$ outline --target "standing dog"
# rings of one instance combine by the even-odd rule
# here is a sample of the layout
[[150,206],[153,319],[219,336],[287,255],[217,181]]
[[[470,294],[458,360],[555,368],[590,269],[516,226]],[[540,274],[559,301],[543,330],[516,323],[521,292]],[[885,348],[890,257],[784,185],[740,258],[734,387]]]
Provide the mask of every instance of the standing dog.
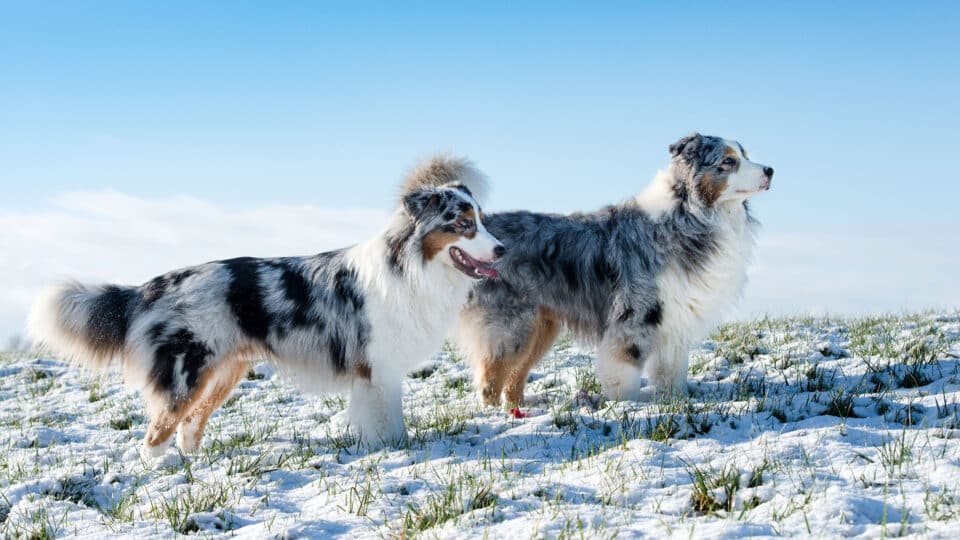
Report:
[[488,214],[483,222],[505,245],[508,253],[498,266],[501,279],[479,282],[460,318],[457,339],[475,368],[476,385],[485,404],[521,403],[528,371],[544,356],[564,324],[578,337],[598,345],[597,375],[607,398],[647,400],[657,391],[685,393],[689,346],[703,337],[741,293],[758,223],[750,217],[747,199],[769,188],[774,169],[750,161],[740,143],[694,133],[669,146],[672,162],[642,194],[626,202],[591,213],[566,216],[523,212]]
[[141,453],[150,459],[164,453],[175,431],[181,451],[192,452],[199,446],[208,419],[247,372],[250,360],[268,357],[314,391],[350,390],[347,422],[366,444],[402,441],[406,436],[402,410],[401,384],[407,371],[441,346],[477,278],[498,276],[489,264],[503,255],[503,245],[483,227],[479,205],[472,191],[482,189],[482,176],[464,160],[437,158],[412,171],[390,223],[381,235],[354,247],[312,256],[268,259],[244,258],[213,262],[164,274],[138,287],[70,283],[51,289],[36,305],[28,321],[33,338],[70,357],[102,369],[119,357],[126,380],[142,390],[151,420]]

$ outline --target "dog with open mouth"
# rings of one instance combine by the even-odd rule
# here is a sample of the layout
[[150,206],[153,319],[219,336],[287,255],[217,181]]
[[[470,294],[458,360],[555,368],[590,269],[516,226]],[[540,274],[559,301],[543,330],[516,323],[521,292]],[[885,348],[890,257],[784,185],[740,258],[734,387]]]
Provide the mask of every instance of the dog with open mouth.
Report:
[[353,247],[304,257],[242,258],[212,262],[170,272],[139,286],[64,284],[49,289],[33,308],[28,324],[33,339],[84,365],[103,369],[118,359],[126,381],[141,390],[151,420],[143,443],[142,456],[154,459],[165,452],[175,432],[179,449],[190,454],[199,447],[208,418],[227,398],[255,359],[268,358],[302,387],[313,392],[350,391],[346,415],[348,428],[368,446],[398,442],[407,438],[402,412],[401,382],[408,371],[440,348],[476,280],[499,277],[491,264],[504,255],[504,246],[484,228],[479,202],[485,179],[468,161],[440,155],[411,171],[388,225],[380,235]]

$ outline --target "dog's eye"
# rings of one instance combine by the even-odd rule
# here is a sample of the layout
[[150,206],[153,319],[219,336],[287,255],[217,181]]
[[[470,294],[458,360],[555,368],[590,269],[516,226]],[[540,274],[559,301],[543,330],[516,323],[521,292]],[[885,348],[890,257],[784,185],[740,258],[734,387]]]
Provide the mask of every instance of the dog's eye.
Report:
[[735,158],[730,157],[726,157],[721,163],[722,166],[731,167],[735,165],[736,165],[737,161]]
[[471,229],[475,226],[473,220],[469,219],[462,219],[457,223],[458,227],[462,228],[463,229]]

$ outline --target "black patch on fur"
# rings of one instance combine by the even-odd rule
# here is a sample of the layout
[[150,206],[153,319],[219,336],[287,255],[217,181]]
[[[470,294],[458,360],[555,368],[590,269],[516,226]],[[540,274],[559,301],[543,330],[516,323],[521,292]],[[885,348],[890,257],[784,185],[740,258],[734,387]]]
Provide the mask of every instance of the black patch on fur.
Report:
[[87,338],[94,349],[101,350],[116,350],[123,347],[128,329],[131,307],[138,298],[138,290],[130,288],[123,288],[116,286],[109,286],[104,288],[103,292],[93,300],[90,310],[90,316],[86,326]]
[[185,269],[183,270],[177,271],[170,274],[170,279],[174,287],[175,286],[179,286],[183,281],[189,277],[193,276],[197,271],[193,269]]
[[635,311],[633,308],[627,308],[618,318],[619,323],[620,322],[624,322],[634,315]]
[[328,347],[331,360],[337,373],[341,373],[345,371],[347,366],[346,349],[345,343],[337,333],[333,333],[329,338]]
[[416,219],[420,219],[426,215],[428,211],[435,209],[440,205],[442,197],[436,190],[429,189],[427,190],[420,190],[414,191],[406,195],[403,199],[404,206],[410,216]]
[[473,198],[473,195],[470,189],[465,186],[464,184],[460,183],[455,183],[457,184],[452,184],[451,187],[464,193]]
[[443,214],[443,219],[446,221],[451,221],[455,218],[457,217],[457,213],[450,211],[447,212]]
[[399,275],[403,275],[403,268],[402,257],[403,251],[409,242],[415,231],[415,224],[411,221],[405,224],[395,235],[388,235],[385,237],[387,250],[386,256],[388,265],[392,271]]
[[165,276],[158,276],[142,286],[141,291],[146,305],[148,306],[163,296],[167,291],[169,283]]
[[683,269],[689,274],[703,269],[710,257],[714,255],[717,248],[715,235],[710,225],[681,207],[677,209],[676,221],[676,233],[673,239],[673,245],[678,261]]
[[241,329],[248,336],[262,342],[266,340],[272,321],[272,316],[264,308],[263,296],[259,283],[258,270],[261,262],[256,259],[248,257],[220,261],[231,272],[231,279],[227,294],[227,302],[236,318]]
[[462,213],[469,211],[473,209],[473,205],[471,203],[464,201],[463,201],[458,204],[458,210]]
[[311,304],[310,289],[310,285],[302,274],[289,266],[282,266],[281,281],[286,298],[290,300],[294,305],[291,315],[291,321],[293,325],[302,327],[311,324],[308,317],[309,309]]
[[626,349],[627,354],[636,361],[640,360],[641,352],[638,346],[635,343]]
[[659,301],[646,312],[644,319],[644,323],[648,325],[659,325],[662,321],[662,306]]
[[592,266],[594,277],[601,282],[614,282],[617,278],[616,272],[604,254],[600,253],[595,256]]
[[568,259],[559,260],[559,266],[568,287],[574,291],[579,289],[580,285],[578,275],[578,269],[576,263]]
[[674,194],[677,199],[683,203],[687,203],[689,199],[689,191],[686,185],[683,181],[677,181],[672,187]]
[[344,267],[338,270],[334,277],[334,292],[339,302],[351,305],[354,311],[358,311],[362,309],[364,304],[364,298],[358,293],[357,280],[357,273],[352,269]]
[[206,366],[207,359],[212,355],[212,351],[190,331],[186,329],[181,329],[169,336],[160,343],[155,352],[154,364],[149,375],[150,383],[157,389],[172,393],[179,375],[176,371],[178,357],[182,359],[182,373],[185,374],[186,393],[180,397],[187,398],[196,387],[201,373]]
[[191,268],[172,272],[156,277],[141,287],[141,292],[145,303],[147,307],[166,294],[172,289],[179,287],[184,280],[196,274],[196,270]]
[[669,146],[669,151],[672,157],[677,157],[683,155],[694,155],[697,151],[703,141],[703,136],[698,133],[693,133],[683,137]]
[[152,343],[157,343],[166,330],[167,326],[165,322],[162,321],[152,325],[148,332],[148,335]]

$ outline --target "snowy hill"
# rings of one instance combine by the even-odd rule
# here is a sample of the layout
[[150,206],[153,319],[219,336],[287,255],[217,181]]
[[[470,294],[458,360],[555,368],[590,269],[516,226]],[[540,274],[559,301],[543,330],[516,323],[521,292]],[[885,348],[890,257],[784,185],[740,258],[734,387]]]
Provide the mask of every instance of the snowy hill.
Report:
[[530,377],[524,419],[477,405],[471,390],[469,369],[449,350],[408,379],[405,404],[410,440],[406,447],[366,452],[342,434],[339,422],[345,399],[307,397],[260,365],[211,420],[201,454],[183,459],[173,448],[159,462],[143,463],[137,453],[146,425],[139,399],[113,378],[97,378],[54,360],[8,355],[0,359],[0,535],[50,535],[170,537],[173,533],[251,537],[484,537],[496,538],[676,536],[680,537],[803,536],[946,536],[960,527],[960,324],[957,313],[843,320],[780,319],[725,326],[691,356],[690,399],[649,404],[604,402],[592,372],[592,352],[562,340]]

